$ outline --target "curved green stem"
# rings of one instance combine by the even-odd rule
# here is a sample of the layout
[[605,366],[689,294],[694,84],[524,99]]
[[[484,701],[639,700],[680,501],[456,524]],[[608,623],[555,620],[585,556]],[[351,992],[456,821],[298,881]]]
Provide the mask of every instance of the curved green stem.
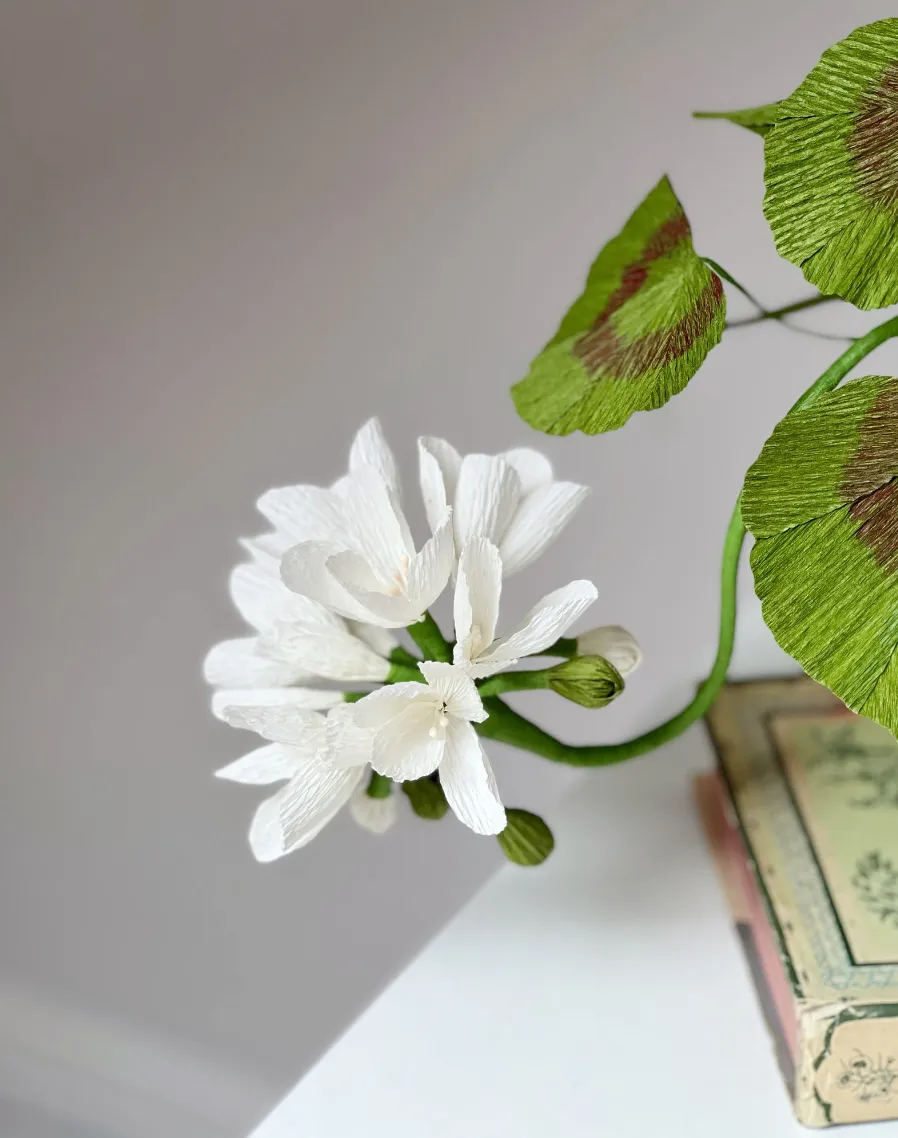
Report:
[[526,671],[507,671],[491,677],[481,682],[478,686],[481,697],[485,698],[513,691],[532,690],[544,690],[549,688],[549,669],[541,669]]
[[[533,752],[551,760],[577,766],[602,766],[622,761],[650,751],[677,736],[707,712],[726,678],[735,638],[736,592],[739,559],[745,535],[740,506],[738,502],[726,532],[721,569],[721,595],[720,626],[717,654],[711,670],[692,701],[675,716],[642,735],[618,744],[588,746],[572,746],[559,741],[510,708],[495,696],[484,699],[490,717],[476,728],[480,734]],[[886,341],[898,335],[898,315],[876,327],[854,342],[815,382],[793,406],[792,410],[801,409],[836,387],[861,360]]]

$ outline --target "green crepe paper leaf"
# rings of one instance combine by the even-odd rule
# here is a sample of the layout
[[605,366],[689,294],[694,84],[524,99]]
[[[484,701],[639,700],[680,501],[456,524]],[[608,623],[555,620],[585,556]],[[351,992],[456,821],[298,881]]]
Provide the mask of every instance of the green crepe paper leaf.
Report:
[[779,253],[802,269],[806,279],[824,293],[837,295],[863,309],[880,308],[898,302],[898,19],[888,18],[860,28],[828,50],[796,91],[781,103],[778,119],[765,140],[765,210]]
[[427,820],[438,820],[445,816],[449,808],[445,794],[438,780],[430,775],[419,779],[402,782],[402,790],[408,797],[413,810],[416,815]]
[[568,434],[577,429],[591,435],[621,427],[635,411],[658,408],[683,389],[721,337],[725,320],[725,300],[721,280],[694,252],[689,223],[667,177],[663,178],[628,220],[621,232],[602,249],[589,271],[584,292],[565,315],[555,336],[531,364],[529,375],[511,389],[517,411],[531,426],[550,434]]
[[535,866],[545,861],[554,848],[554,838],[547,824],[537,815],[521,809],[511,808],[506,810],[507,823],[506,828],[497,835],[497,839],[507,859],[521,866]]
[[830,688],[846,705],[898,734],[898,417],[898,379],[869,376],[850,383],[801,410],[790,412],[778,425],[747,475],[741,499],[745,524],[757,539],[750,559],[765,621],[781,647],[799,661],[809,675]]
[[758,107],[732,111],[723,111],[719,112],[701,111],[693,112],[693,117],[699,119],[723,119],[745,128],[762,136],[766,136],[777,120],[781,103],[776,102]]

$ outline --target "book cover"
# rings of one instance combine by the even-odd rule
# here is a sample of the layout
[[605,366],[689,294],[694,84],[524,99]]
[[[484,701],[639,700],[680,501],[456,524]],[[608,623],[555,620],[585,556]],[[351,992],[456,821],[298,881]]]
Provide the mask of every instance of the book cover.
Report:
[[722,692],[707,720],[719,758],[719,778],[698,788],[700,806],[799,1121],[812,1126],[898,1118],[898,742],[881,727],[846,710],[827,690],[807,678],[730,685]]

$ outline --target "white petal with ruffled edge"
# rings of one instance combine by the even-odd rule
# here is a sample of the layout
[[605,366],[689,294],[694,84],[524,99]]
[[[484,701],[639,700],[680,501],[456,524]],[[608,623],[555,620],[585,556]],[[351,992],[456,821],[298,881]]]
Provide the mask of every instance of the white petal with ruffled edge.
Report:
[[317,759],[311,758],[302,763],[294,778],[273,796],[263,802],[257,810],[251,824],[249,837],[252,850],[258,861],[269,862],[308,844],[349,800],[364,774],[364,768],[348,770],[331,767]]
[[266,785],[291,779],[301,767],[302,753],[293,748],[279,743],[271,743],[254,750],[215,772],[216,777],[225,780],[248,785]]
[[218,719],[226,719],[226,713],[229,708],[249,707],[283,707],[306,710],[326,710],[345,701],[342,692],[319,689],[294,687],[288,688],[254,689],[225,689],[214,693],[212,699],[212,712]]
[[254,687],[265,688],[284,687],[314,678],[315,673],[302,666],[299,660],[273,658],[265,653],[260,637],[248,637],[224,641],[212,647],[204,662],[203,669],[205,681],[214,687],[250,688]]
[[550,646],[567,631],[597,597],[597,590],[591,582],[579,579],[545,596],[526,615],[517,629],[507,636],[495,641],[491,646],[467,663],[467,669],[473,678],[484,678],[513,665],[522,657],[540,653]]
[[346,551],[335,545],[324,542],[302,542],[287,550],[281,562],[281,577],[288,589],[312,599],[345,618],[370,623],[368,610],[350,595],[334,574],[329,563],[335,556],[346,556]]
[[517,507],[520,496],[520,480],[512,466],[501,457],[476,454],[464,457],[460,468],[454,501],[454,530],[457,550],[461,550],[471,537],[484,537],[498,544],[509,525]]
[[440,765],[440,782],[450,807],[462,823],[480,835],[497,834],[505,828],[506,818],[492,770],[472,724],[459,720],[453,720],[446,732],[444,757]]
[[531,448],[515,448],[502,453],[501,457],[511,465],[518,475],[520,482],[521,495],[525,497],[537,488],[552,482],[553,478],[553,469],[550,460],[543,454]]
[[598,655],[608,660],[615,667],[622,677],[626,677],[638,667],[642,659],[642,653],[635,639],[629,631],[620,626],[609,625],[596,628],[577,638],[577,654],[582,655]]
[[532,563],[554,542],[589,494],[589,487],[566,482],[552,482],[538,487],[521,500],[499,543],[499,547],[506,576],[518,572]]
[[465,545],[459,560],[454,598],[454,623],[456,639],[453,658],[455,664],[465,664],[474,660],[493,643],[496,634],[502,583],[503,566],[497,547],[485,538],[473,538]]
[[388,487],[398,494],[400,484],[395,458],[386,440],[379,419],[375,417],[368,420],[358,431],[351,445],[348,464],[350,474],[357,474],[365,467],[373,468]]
[[462,460],[458,452],[444,439],[433,437],[423,437],[418,440],[419,464],[419,478],[427,519],[432,531],[437,528],[449,507],[453,504]]

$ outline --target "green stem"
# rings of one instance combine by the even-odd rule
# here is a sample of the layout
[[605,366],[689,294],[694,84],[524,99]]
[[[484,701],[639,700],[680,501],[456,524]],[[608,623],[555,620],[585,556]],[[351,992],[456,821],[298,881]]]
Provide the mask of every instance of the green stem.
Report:
[[578,643],[576,638],[561,638],[540,653],[543,656],[571,658],[577,655],[578,649]]
[[452,663],[452,648],[443,635],[431,614],[427,611],[420,621],[408,627],[409,634],[426,659]]
[[[488,719],[477,727],[480,734],[533,752],[553,761],[579,766],[602,766],[622,761],[650,751],[676,737],[707,712],[725,680],[734,645],[736,609],[736,589],[740,552],[746,535],[738,502],[725,537],[721,570],[721,596],[720,625],[717,654],[711,670],[692,701],[675,716],[642,735],[618,744],[587,746],[572,746],[559,741],[510,708],[495,696],[484,701],[490,714]],[[898,315],[886,321],[859,338],[826,370],[794,405],[793,410],[804,408],[836,387],[861,360],[886,341],[898,335]]]
[[549,688],[549,669],[544,669],[516,672],[514,671],[506,672],[493,676],[479,684],[479,691],[482,698],[494,696],[513,691],[534,690],[544,690]]
[[772,310],[767,310],[751,297],[748,298],[760,309],[757,315],[729,322],[728,327],[741,327],[769,320],[778,320],[790,315],[839,299],[829,295],[818,294],[818,295]]

